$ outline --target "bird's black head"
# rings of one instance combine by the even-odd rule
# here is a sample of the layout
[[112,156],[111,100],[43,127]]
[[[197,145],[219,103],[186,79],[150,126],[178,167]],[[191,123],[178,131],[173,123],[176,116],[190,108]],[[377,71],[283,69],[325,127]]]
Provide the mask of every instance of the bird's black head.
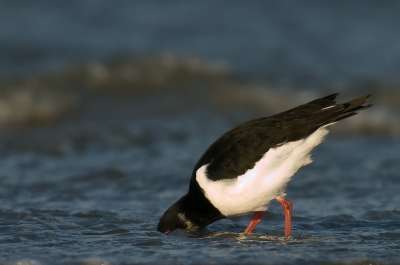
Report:
[[185,211],[183,209],[183,203],[186,199],[186,195],[185,195],[173,204],[161,217],[158,224],[157,231],[168,234],[169,233],[176,229],[184,229],[188,231],[193,231],[199,228],[185,215]]

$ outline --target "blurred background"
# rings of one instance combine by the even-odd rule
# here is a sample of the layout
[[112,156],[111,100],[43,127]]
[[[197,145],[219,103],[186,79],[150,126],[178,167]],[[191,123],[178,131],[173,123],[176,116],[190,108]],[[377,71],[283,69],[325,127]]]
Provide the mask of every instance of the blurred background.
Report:
[[[142,1],[44,1],[34,2],[18,0],[1,2],[0,15],[0,86],[1,90],[0,123],[2,127],[62,121],[86,110],[94,98],[107,94],[106,98],[123,95],[123,99],[145,97],[163,97],[162,102],[150,102],[144,106],[135,108],[134,112],[156,112],[156,108],[173,108],[178,116],[198,103],[203,107],[229,112],[257,111],[257,115],[269,115],[322,95],[340,91],[346,100],[355,95],[374,93],[373,99],[377,106],[374,111],[356,119],[364,121],[351,131],[395,135],[399,133],[399,119],[395,119],[399,110],[400,35],[398,30],[400,5],[395,1],[354,1],[348,2],[284,1],[277,3],[270,1],[256,1],[249,3],[238,1],[205,1],[198,3],[191,1]],[[108,113],[115,111],[109,108]]]
[[[222,133],[239,123],[249,119],[273,114],[339,91],[339,102],[372,93],[373,108],[333,126],[326,148],[316,152],[322,157],[313,169],[306,171],[289,189],[295,197],[306,198],[297,214],[308,217],[341,213],[370,218],[367,211],[381,207],[393,211],[396,201],[400,145],[398,138],[400,131],[400,1],[184,1],[180,0],[160,1],[105,1],[81,0],[39,1],[0,1],[0,217],[4,231],[0,241],[8,249],[0,256],[6,261],[33,258],[42,262],[81,260],[89,255],[119,262],[129,260],[131,256],[125,247],[157,246],[166,242],[157,234],[151,234],[161,213],[186,191],[192,167],[205,149]],[[357,188],[343,195],[326,188],[318,193],[303,188],[311,183],[339,187],[334,176],[346,175],[355,163],[367,171],[353,172]],[[129,234],[112,242],[113,248],[105,243],[94,244],[95,236]],[[66,250],[61,253],[57,247],[41,252],[34,248],[57,244],[64,241]],[[360,175],[373,174],[369,183],[358,183]],[[331,175],[333,181],[318,182],[321,173]],[[143,253],[141,261],[156,262],[161,256],[150,259]],[[353,200],[359,200],[367,206],[354,209]],[[341,153],[352,155],[355,149],[359,152],[348,160],[340,157]],[[311,199],[318,196],[324,207],[312,204]],[[28,254],[14,254],[24,246]],[[330,161],[341,161],[327,170]],[[233,230],[222,225],[215,230]],[[367,193],[378,194],[366,200]],[[320,257],[330,255],[321,251]],[[120,254],[118,259],[110,251]],[[332,201],[341,203],[329,206]]]

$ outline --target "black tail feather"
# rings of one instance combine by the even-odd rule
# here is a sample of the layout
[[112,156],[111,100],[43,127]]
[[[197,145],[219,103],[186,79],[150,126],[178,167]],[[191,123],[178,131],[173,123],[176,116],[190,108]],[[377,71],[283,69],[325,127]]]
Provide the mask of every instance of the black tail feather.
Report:
[[368,99],[371,95],[371,94],[364,96],[338,105],[343,105],[346,109],[331,122],[336,122],[340,120],[344,119],[357,114],[359,110],[360,111],[369,108],[373,106],[372,104],[367,105],[363,105]]

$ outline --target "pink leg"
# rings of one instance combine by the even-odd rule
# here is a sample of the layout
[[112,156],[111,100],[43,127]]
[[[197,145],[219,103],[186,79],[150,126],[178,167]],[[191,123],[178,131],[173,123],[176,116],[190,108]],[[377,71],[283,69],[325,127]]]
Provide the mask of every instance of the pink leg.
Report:
[[255,212],[254,213],[253,218],[252,220],[244,232],[245,233],[251,233],[261,220],[264,214],[264,212],[262,211],[257,211]]
[[291,228],[292,210],[292,204],[290,201],[283,197],[280,197],[276,199],[280,202],[282,206],[285,217],[285,236],[287,236],[291,235]]

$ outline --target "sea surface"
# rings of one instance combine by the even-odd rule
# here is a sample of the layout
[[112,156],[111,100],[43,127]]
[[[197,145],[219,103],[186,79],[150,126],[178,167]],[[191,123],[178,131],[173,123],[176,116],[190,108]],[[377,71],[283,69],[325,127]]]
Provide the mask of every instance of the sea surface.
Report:
[[[396,1],[167,1],[21,1],[0,1],[0,265],[188,264],[400,264],[400,44],[400,2]],[[224,132],[249,119],[270,115],[339,91],[338,102],[371,93],[373,107],[333,126],[326,140],[313,151],[313,164],[303,168],[293,177],[286,190],[287,197],[293,204],[293,229],[291,237],[284,237],[284,216],[279,202],[272,202],[264,218],[252,234],[242,234],[253,214],[221,220],[194,234],[178,231],[166,235],[156,231],[159,216],[187,191],[192,168],[208,146]]]

